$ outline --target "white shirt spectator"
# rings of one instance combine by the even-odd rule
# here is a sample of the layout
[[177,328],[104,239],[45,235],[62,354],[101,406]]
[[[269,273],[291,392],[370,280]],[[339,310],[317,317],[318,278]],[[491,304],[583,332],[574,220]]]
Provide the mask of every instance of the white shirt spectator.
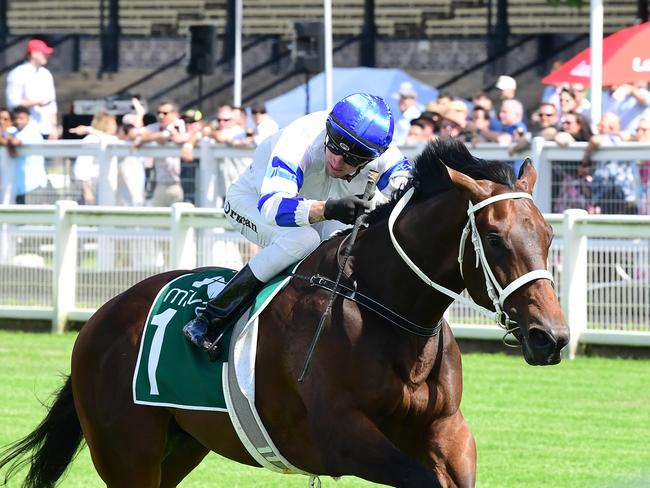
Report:
[[35,105],[29,109],[32,122],[37,126],[41,134],[48,135],[52,132],[52,116],[58,112],[54,82],[53,78],[49,70],[42,66],[36,67],[29,62],[25,62],[12,70],[7,76],[6,97],[7,106],[11,110],[20,104],[21,100],[37,100],[46,104],[42,106]]
[[279,125],[274,120],[269,117],[267,117],[260,122],[256,127],[254,132],[253,139],[256,145],[258,145],[264,140],[270,136],[276,133],[279,129]]
[[[27,155],[14,157],[15,171],[14,188],[16,195],[24,195],[38,188],[43,188],[47,187],[47,175],[43,156],[37,155]],[[22,144],[37,143],[41,143],[43,139],[38,129],[37,125],[30,121],[24,128],[15,132],[14,137],[20,140]]]
[[[612,112],[619,116],[621,131],[633,134],[637,128],[639,120],[644,117],[650,116],[650,92],[647,88],[640,86],[622,85],[612,92],[611,89],[603,94],[603,113]],[[639,101],[643,99],[645,103]]]

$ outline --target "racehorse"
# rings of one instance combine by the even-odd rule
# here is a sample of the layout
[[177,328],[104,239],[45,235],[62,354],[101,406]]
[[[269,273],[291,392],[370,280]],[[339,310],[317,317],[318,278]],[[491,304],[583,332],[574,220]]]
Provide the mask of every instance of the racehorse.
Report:
[[[297,268],[292,279],[261,314],[256,373],[256,407],[277,448],[295,466],[312,474],[333,476],[352,475],[381,484],[403,487],[470,487],[475,485],[476,449],[472,433],[461,412],[462,379],[460,350],[442,314],[464,288],[478,305],[493,311],[500,324],[520,341],[525,360],[532,365],[557,364],[570,335],[545,265],[553,232],[530,197],[537,174],[528,160],[517,177],[508,164],[475,159],[460,141],[443,140],[429,144],[415,160],[412,180],[404,190],[369,215],[367,227],[358,234],[345,269],[345,285],[381,304],[374,308],[337,296],[304,382],[297,381],[319,319],[331,292],[313,284],[312,276],[335,277],[341,262],[340,251],[349,234],[328,239]],[[24,485],[31,487],[51,487],[61,477],[85,438],[97,471],[108,487],[175,487],[211,450],[242,463],[257,466],[240,441],[226,413],[137,405],[133,403],[131,382],[145,318],[156,295],[165,284],[186,271],[171,271],[145,279],[103,305],[82,328],[73,350],[71,371],[43,422],[28,436],[8,447],[0,460],[0,468],[9,464],[9,477],[21,463],[31,465]]]

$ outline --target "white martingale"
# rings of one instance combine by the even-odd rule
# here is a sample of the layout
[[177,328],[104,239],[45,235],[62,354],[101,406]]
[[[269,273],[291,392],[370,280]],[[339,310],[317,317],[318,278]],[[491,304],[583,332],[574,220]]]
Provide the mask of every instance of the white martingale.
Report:
[[400,256],[406,263],[424,282],[438,291],[452,298],[461,302],[465,305],[494,320],[496,324],[510,332],[516,329],[510,326],[517,323],[510,319],[503,309],[503,305],[507,297],[520,287],[532,281],[540,279],[547,279],[554,283],[552,274],[546,269],[533,270],[516,279],[504,288],[499,285],[487,261],[475,220],[475,212],[480,209],[492,203],[508,199],[533,199],[530,194],[523,192],[513,192],[496,195],[488,198],[474,205],[470,201],[467,213],[469,218],[461,236],[458,260],[460,266],[461,276],[465,242],[470,232],[476,256],[476,266],[481,265],[486,281],[486,286],[488,294],[493,303],[495,312],[483,307],[457,293],[434,282],[426,276],[409,257],[396,240],[393,229],[395,221],[412,197],[414,192],[413,187],[403,195],[394,208],[389,218],[389,231],[393,245]]

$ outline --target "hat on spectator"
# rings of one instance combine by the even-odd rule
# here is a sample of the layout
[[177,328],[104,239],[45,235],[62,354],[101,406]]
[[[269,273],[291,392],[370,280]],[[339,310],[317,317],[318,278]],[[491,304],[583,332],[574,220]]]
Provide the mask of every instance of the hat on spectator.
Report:
[[417,98],[417,94],[412,85],[410,82],[402,82],[400,85],[398,92],[398,95],[404,98],[413,98],[413,99]]
[[267,111],[264,103],[258,103],[251,104],[250,109],[252,114],[260,113],[262,114],[267,113]]
[[515,79],[509,76],[501,75],[498,79],[496,84],[496,88],[500,90],[516,90],[517,86]]
[[182,114],[181,117],[186,123],[190,123],[197,122],[203,119],[203,117],[202,112],[197,109],[189,109]]
[[467,121],[466,115],[458,111],[454,110],[447,110],[443,116],[443,124],[445,119],[446,120],[451,122],[455,124],[461,128],[465,128]]
[[27,53],[38,52],[48,55],[52,54],[54,51],[54,49],[50,47],[43,41],[39,39],[31,39],[27,45]]
[[423,126],[421,127],[427,126],[433,130],[435,130],[436,125],[433,117],[433,113],[425,111],[420,114],[420,116],[410,121],[411,126],[416,125]]
[[431,101],[432,102],[428,102],[425,108],[425,111],[430,113],[433,114],[441,115],[444,111],[442,107],[435,102]]
[[450,112],[455,112],[467,115],[469,111],[466,103],[460,100],[454,100],[449,103],[448,110]]

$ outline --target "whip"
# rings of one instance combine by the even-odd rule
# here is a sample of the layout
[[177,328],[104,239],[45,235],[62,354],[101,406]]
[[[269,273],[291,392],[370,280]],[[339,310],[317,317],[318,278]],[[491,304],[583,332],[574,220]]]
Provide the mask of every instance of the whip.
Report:
[[[310,363],[323,331],[325,322],[333,305],[338,287],[345,267],[358,233],[364,214],[360,213],[356,218],[349,240],[344,253],[343,263],[340,267],[327,306],[322,315],[312,340],[301,372],[298,379],[298,383],[302,383],[308,371]],[[378,174],[376,170],[370,170],[368,174],[368,179],[362,199],[368,200],[373,190]]]

